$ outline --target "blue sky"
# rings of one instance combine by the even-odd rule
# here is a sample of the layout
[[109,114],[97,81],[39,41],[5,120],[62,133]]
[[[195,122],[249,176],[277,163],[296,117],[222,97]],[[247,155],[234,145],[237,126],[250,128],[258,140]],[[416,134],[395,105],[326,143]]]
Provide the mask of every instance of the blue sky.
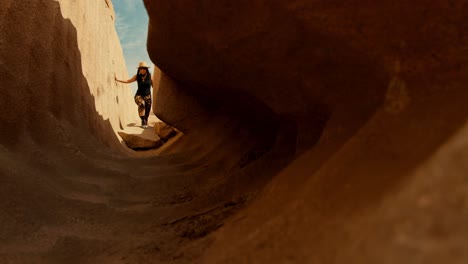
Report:
[[[141,61],[145,61],[149,66],[153,67],[146,48],[148,24],[148,16],[142,0],[112,0],[116,16],[115,23],[116,30],[118,34],[124,54],[129,77],[129,78],[136,74],[138,63]],[[132,88],[136,91],[137,84],[132,82]],[[124,76],[118,76],[119,79],[124,79]]]

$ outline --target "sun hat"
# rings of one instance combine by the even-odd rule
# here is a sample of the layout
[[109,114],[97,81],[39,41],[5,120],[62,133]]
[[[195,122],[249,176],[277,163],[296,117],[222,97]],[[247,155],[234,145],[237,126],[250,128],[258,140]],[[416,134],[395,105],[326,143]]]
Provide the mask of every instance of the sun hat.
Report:
[[150,67],[146,65],[146,62],[140,62],[138,67],[136,68],[150,68]]

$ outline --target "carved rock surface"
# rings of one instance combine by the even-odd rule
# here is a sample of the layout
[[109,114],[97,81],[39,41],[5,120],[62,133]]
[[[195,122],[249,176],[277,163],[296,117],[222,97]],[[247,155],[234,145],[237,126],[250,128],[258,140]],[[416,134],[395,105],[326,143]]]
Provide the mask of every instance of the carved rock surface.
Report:
[[154,128],[157,135],[162,139],[167,140],[172,137],[176,135],[177,131],[172,127],[168,125],[163,122],[157,122],[156,124],[155,122]]
[[152,60],[162,72],[158,75],[154,111],[163,122],[185,133],[177,140],[172,140],[155,151],[135,152],[122,147],[117,131],[132,126],[142,134],[154,131],[135,127],[136,108],[127,86],[114,84],[114,73],[125,78],[123,58],[114,29],[112,6],[109,0],[58,1],[42,0],[1,0],[0,11],[0,263],[360,263],[468,263],[468,225],[467,189],[468,130],[466,124],[468,97],[466,3],[462,1],[304,1],[255,0],[145,1],[151,20],[148,47]]
[[1,75],[0,117],[5,127],[1,132],[4,144],[11,145],[21,142],[23,137],[30,133],[28,126],[32,126],[42,132],[31,135],[36,141],[46,141],[50,138],[58,139],[70,133],[64,131],[60,132],[54,126],[67,126],[78,127],[89,130],[95,138],[109,145],[118,146],[117,131],[139,118],[129,87],[115,84],[114,74],[124,77],[127,73],[122,50],[114,25],[115,16],[111,2],[107,0],[93,1],[49,1],[41,0],[32,2],[7,0],[0,3],[1,27],[0,67]]
[[247,186],[269,177],[265,169],[278,166],[279,161],[295,160],[269,181],[258,199],[215,234],[200,263],[410,263],[420,261],[426,263],[463,263],[467,261],[468,230],[463,223],[468,222],[467,168],[462,163],[468,157],[466,124],[468,92],[468,54],[466,50],[468,43],[468,4],[463,1],[323,1],[227,1],[202,0],[190,3],[179,1],[145,0],[150,19],[148,47],[151,59],[162,71],[155,111],[157,117],[209,148],[213,136],[238,139],[247,135],[258,143],[241,158],[240,167],[245,168],[243,181],[233,176],[226,195],[243,192]]

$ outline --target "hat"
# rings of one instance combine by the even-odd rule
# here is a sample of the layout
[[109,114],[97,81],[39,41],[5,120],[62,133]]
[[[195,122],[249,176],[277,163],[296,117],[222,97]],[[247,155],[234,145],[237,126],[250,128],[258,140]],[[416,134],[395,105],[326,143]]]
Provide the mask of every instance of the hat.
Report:
[[149,68],[151,67],[147,66],[145,62],[140,62],[138,67],[136,68]]

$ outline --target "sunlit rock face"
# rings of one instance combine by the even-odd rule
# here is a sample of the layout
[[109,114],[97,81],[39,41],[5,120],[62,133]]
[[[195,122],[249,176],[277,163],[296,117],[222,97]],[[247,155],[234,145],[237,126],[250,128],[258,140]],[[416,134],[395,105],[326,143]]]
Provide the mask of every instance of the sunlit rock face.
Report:
[[7,145],[13,145],[29,137],[36,141],[49,141],[51,137],[59,140],[66,132],[58,130],[74,127],[78,130],[85,129],[107,144],[120,144],[114,131],[120,129],[138,117],[129,88],[115,85],[114,74],[124,77],[127,73],[122,51],[114,25],[115,16],[111,1],[103,0],[97,1],[6,1],[0,3],[1,27],[0,38],[2,42],[0,49],[1,85],[0,118],[4,125],[2,141]]
[[153,138],[149,138],[142,136],[133,134],[129,134],[124,132],[118,132],[118,133],[122,138],[127,146],[132,149],[137,150],[146,150],[156,148],[162,145],[162,141],[159,137],[155,136]]
[[[76,242],[81,234],[86,236],[82,230],[73,234],[78,219],[83,219],[88,216],[96,217],[100,210],[93,211],[96,205],[105,201],[100,194],[89,194],[101,188],[96,188],[106,176],[116,179],[121,174],[115,165],[105,165],[106,160],[129,151],[124,148],[115,132],[138,117],[129,87],[117,86],[114,81],[114,73],[123,77],[127,71],[114,24],[114,15],[110,1],[97,1],[5,0],[0,2],[0,221],[0,263],[46,263],[76,261],[86,261],[77,256],[66,256],[49,252],[60,247],[60,243],[73,236]],[[71,250],[58,250],[66,255],[75,252],[84,253],[73,246]],[[95,234],[102,227],[90,231]]]
[[[188,133],[199,133],[200,140],[207,137],[198,131],[211,130],[222,136],[230,132],[229,121],[241,123],[254,138],[271,137],[266,146],[278,144],[277,135],[284,135],[285,146],[293,146],[293,153],[302,155],[279,174],[268,184],[262,197],[240,216],[220,231],[201,263],[382,263],[443,262],[464,263],[468,258],[465,252],[468,230],[459,223],[468,222],[467,197],[467,170],[460,159],[468,156],[465,146],[468,90],[467,46],[468,42],[468,4],[462,1],[377,1],[373,2],[351,1],[217,1],[203,0],[194,2],[145,0],[150,19],[148,49],[152,59],[162,72],[156,104],[155,112],[163,121]],[[224,116],[218,120],[213,116]]]

